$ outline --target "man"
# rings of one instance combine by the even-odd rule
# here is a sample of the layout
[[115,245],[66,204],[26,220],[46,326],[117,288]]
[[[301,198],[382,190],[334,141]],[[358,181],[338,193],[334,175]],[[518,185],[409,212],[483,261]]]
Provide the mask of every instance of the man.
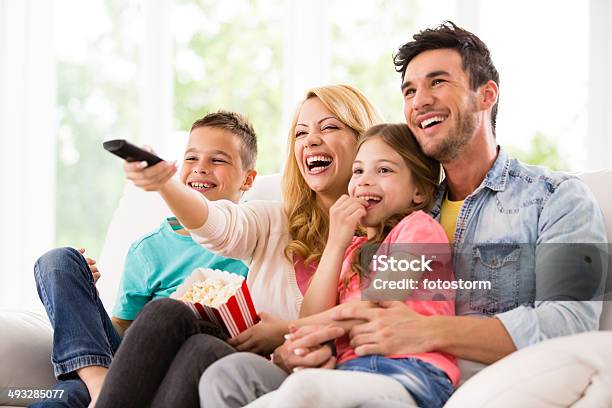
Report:
[[[603,216],[587,187],[577,178],[521,163],[508,157],[496,141],[495,130],[499,91],[499,77],[485,44],[475,35],[448,22],[436,28],[422,31],[401,47],[395,57],[396,70],[401,73],[405,120],[426,154],[440,161],[447,177],[439,189],[432,215],[440,221],[453,245],[456,278],[489,281],[493,289],[485,293],[474,290],[457,291],[457,316],[424,317],[399,302],[384,302],[376,309],[347,308],[336,315],[336,320],[363,319],[365,323],[354,326],[350,333],[351,343],[358,355],[379,354],[386,355],[443,351],[458,357],[465,375],[466,361],[490,364],[519,349],[546,339],[597,329],[602,304],[584,301],[595,298],[606,262],[598,249],[560,245],[587,243],[603,244],[607,241]],[[245,362],[234,367],[212,366],[200,382],[202,396],[216,396],[213,374],[228,395],[234,392],[247,402],[276,387],[283,376]],[[343,331],[333,327],[302,328],[275,351],[275,363],[288,372],[296,367],[334,366],[331,349],[320,345],[341,335]],[[569,271],[560,276],[552,276],[560,258],[570,263]],[[232,369],[245,376],[233,389],[227,378]],[[560,280],[586,281],[586,289],[560,285]]]

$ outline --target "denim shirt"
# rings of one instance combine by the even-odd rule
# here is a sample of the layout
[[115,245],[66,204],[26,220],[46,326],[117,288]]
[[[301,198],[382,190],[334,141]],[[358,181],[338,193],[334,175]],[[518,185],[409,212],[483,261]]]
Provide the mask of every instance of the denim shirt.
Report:
[[[456,310],[457,315],[495,316],[502,322],[518,349],[550,338],[598,329],[601,303],[596,301],[559,301],[538,292],[546,272],[543,268],[547,244],[596,243],[601,249],[607,243],[606,230],[603,215],[588,187],[576,177],[536,166],[526,165],[506,155],[503,149],[499,148],[498,157],[478,188],[465,199],[459,213],[453,243],[455,278],[490,281],[492,290],[483,295],[483,291],[465,290],[457,291]],[[438,220],[447,185],[444,181],[438,190],[431,215]],[[608,258],[603,254],[600,261],[605,264]],[[601,269],[607,270],[607,264]]]

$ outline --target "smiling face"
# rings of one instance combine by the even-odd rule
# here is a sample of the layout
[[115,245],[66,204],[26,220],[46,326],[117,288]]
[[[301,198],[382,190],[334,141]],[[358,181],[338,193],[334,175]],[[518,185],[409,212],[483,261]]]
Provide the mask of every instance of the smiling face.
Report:
[[452,162],[472,140],[479,122],[476,99],[477,91],[471,90],[468,74],[463,70],[461,56],[457,51],[450,49],[438,49],[423,52],[410,61],[406,69],[402,90],[404,97],[404,112],[407,124],[411,129],[425,154],[443,163]]
[[294,132],[294,156],[301,174],[310,189],[321,195],[326,195],[335,199],[346,192],[346,187],[351,176],[351,166],[356,150],[356,136],[354,131],[342,122],[316,97],[311,97],[304,102],[301,107]]
[[379,137],[372,137],[364,142],[360,147],[353,165],[353,173],[349,185],[349,196],[363,199],[367,201],[367,215],[359,222],[362,226],[371,228],[376,227],[387,218],[395,214],[404,212],[416,204],[423,203],[423,198],[414,181],[412,172],[402,157]]
[[205,126],[196,128],[191,131],[185,153],[180,175],[181,182],[192,189],[201,193],[209,200],[227,199],[237,203],[240,198],[241,192],[246,190],[251,186],[248,181],[249,171],[243,168],[240,152],[242,147],[240,139],[228,130]]

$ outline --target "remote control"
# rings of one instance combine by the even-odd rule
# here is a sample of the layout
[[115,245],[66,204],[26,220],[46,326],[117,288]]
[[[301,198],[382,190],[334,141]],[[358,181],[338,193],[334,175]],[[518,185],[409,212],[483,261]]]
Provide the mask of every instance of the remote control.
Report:
[[124,159],[129,162],[140,161],[146,161],[149,167],[163,160],[154,154],[134,145],[123,139],[117,139],[115,140],[110,140],[103,143],[104,149]]

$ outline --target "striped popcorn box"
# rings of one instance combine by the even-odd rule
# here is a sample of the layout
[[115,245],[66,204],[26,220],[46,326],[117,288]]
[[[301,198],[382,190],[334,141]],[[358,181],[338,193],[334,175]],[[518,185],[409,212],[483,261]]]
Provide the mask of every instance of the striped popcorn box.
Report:
[[241,276],[226,271],[198,268],[182,283],[170,297],[185,302],[198,317],[216,324],[223,329],[232,338],[252,326],[259,320],[245,279]]

